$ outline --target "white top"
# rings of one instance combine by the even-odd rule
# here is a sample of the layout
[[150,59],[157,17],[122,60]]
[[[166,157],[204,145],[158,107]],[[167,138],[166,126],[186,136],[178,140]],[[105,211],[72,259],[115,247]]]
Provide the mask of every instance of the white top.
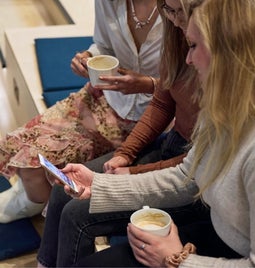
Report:
[[[243,140],[236,156],[228,170],[224,174],[220,174],[218,179],[204,192],[203,199],[211,207],[211,219],[216,232],[227,245],[244,257],[242,259],[225,260],[227,259],[207,257],[191,254],[179,267],[195,268],[200,267],[229,267],[234,268],[255,267],[255,169],[254,165],[255,161],[255,126],[253,126],[246,138]],[[195,180],[187,180],[188,171],[193,160],[193,148],[189,152],[183,163],[174,168],[168,168],[152,172],[128,176],[124,175],[95,174],[92,187],[92,192],[90,204],[90,212],[95,213],[103,212],[140,209],[144,205],[148,205],[151,207],[174,207],[187,204],[194,201],[194,195],[206,180],[203,174],[207,159],[207,155],[203,158],[195,175]]]
[[[129,69],[139,73],[155,77],[159,77],[159,72],[158,68],[160,56],[160,51],[162,35],[162,22],[159,15],[148,35],[146,41],[142,45],[138,54],[138,52],[127,22],[127,11],[126,0],[111,1],[107,0],[95,0],[95,17],[94,44],[92,44],[88,50],[93,54],[93,56],[101,54],[108,54],[118,57],[121,67]],[[136,121],[140,118],[152,96],[151,94],[134,94],[124,95],[120,92],[108,91],[104,91],[104,94],[109,104],[117,113],[122,118]]]

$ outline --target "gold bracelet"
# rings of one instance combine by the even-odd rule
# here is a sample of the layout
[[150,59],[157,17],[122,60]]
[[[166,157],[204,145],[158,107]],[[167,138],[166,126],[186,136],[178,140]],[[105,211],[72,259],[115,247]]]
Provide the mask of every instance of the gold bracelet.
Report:
[[171,267],[178,267],[182,261],[184,261],[189,255],[190,254],[195,254],[196,252],[196,246],[191,243],[187,243],[183,248],[181,252],[177,253],[175,253],[171,256],[166,256],[164,261],[167,268],[170,264]]
[[153,84],[153,93],[157,88],[157,81],[154,77],[150,76],[148,76],[151,80]]

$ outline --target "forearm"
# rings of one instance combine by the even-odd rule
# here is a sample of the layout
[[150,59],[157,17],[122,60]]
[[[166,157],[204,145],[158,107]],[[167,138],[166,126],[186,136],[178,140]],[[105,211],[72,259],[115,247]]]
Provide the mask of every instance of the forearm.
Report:
[[162,92],[161,90],[157,90],[154,95],[152,100],[146,109],[144,113],[122,146],[117,149],[114,156],[122,156],[130,161],[130,165],[139,153],[145,146],[149,144],[157,138],[166,128],[175,116],[175,105],[170,96],[169,92],[167,91]]
[[157,89],[159,82],[159,78],[157,78],[150,76],[145,76],[144,79],[145,81],[142,87],[143,88],[145,89],[144,92],[142,90],[141,93],[149,94],[153,94]]
[[128,160],[129,164],[133,164],[132,163],[142,149],[156,139],[156,137],[160,135],[162,132],[162,130],[153,128],[152,125],[146,124],[146,119],[144,122],[143,119],[145,118],[144,115],[142,120],[137,123],[132,131],[126,139],[124,143],[115,151],[114,156],[121,156]]
[[139,88],[138,93],[151,94],[155,93],[154,92],[157,88],[158,83],[159,79],[151,76],[148,76],[144,75],[146,76],[141,76],[141,82]]
[[130,175],[119,175],[101,174],[95,173],[93,184],[91,188],[92,193],[90,203],[90,212],[94,213],[116,211],[120,211],[135,210],[140,208],[144,205],[148,205],[152,207],[175,207],[189,204],[194,201],[194,197],[198,190],[197,186],[194,180],[189,180],[187,183],[187,174],[191,162],[186,157],[183,163],[174,168],[169,168],[142,174]]
[[158,170],[170,167],[174,167],[179,164],[182,163],[183,159],[187,154],[183,154],[176,157],[171,158],[167,160],[163,160],[153,163],[146,164],[142,165],[132,166],[129,167],[130,174],[134,174],[143,173],[155,170]]

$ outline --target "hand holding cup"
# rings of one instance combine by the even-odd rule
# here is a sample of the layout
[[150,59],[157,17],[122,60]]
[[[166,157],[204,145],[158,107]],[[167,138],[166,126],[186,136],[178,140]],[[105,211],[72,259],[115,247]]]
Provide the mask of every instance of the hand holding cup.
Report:
[[109,55],[99,55],[87,59],[87,65],[90,81],[93,87],[97,85],[105,85],[109,84],[105,81],[101,81],[100,76],[116,76],[118,75],[119,61],[117,58]]

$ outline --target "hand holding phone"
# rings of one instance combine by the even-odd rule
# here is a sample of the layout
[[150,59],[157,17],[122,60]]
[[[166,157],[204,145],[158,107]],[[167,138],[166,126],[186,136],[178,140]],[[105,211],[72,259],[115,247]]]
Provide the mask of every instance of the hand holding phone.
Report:
[[69,178],[55,166],[49,161],[40,154],[38,154],[39,159],[40,163],[42,166],[43,167],[53,175],[65,185],[67,185],[76,193],[78,193],[78,190],[76,185],[74,181]]

